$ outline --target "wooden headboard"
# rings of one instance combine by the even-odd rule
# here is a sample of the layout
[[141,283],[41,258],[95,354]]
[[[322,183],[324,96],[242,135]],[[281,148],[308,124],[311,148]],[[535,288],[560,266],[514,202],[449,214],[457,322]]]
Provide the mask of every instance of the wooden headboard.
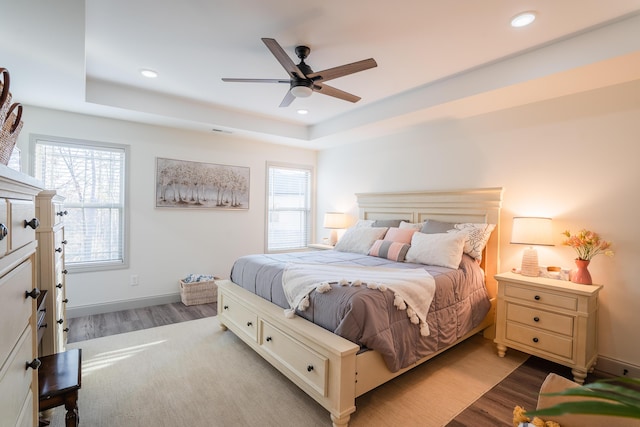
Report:
[[485,272],[487,286],[490,297],[495,297],[497,288],[494,276],[499,270],[500,213],[503,189],[499,188],[489,188],[437,191],[399,192],[373,193],[360,193],[356,194],[360,218],[373,220],[380,219],[399,219],[415,223],[431,219],[448,222],[455,222],[488,223],[496,225],[484,251],[481,265]]

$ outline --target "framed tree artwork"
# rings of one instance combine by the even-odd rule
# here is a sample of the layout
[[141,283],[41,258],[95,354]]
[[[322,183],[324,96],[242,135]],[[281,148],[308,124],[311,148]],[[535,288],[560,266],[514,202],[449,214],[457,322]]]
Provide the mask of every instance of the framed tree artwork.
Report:
[[161,158],[156,158],[156,208],[178,208],[244,210],[249,209],[250,168],[246,167]]

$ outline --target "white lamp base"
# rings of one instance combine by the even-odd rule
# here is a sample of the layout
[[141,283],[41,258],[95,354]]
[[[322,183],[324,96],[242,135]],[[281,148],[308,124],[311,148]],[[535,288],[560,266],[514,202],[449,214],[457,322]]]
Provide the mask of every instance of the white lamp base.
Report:
[[536,249],[532,248],[529,248],[524,250],[522,261],[521,270],[521,274],[527,276],[537,277],[539,275],[538,256]]
[[330,235],[329,241],[329,245],[334,246],[336,245],[338,238],[337,231],[336,229],[332,229]]

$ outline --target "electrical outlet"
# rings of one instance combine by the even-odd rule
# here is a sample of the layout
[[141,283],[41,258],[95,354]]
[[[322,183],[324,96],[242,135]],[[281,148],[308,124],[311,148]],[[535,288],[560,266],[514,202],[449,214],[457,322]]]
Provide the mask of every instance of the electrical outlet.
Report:
[[137,275],[131,275],[130,278],[130,285],[133,286],[138,286],[139,284],[139,276]]

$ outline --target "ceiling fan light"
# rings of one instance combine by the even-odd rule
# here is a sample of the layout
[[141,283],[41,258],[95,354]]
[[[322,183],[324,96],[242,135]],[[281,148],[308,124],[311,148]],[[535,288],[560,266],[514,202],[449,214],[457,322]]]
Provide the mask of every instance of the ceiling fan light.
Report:
[[311,96],[312,92],[313,92],[311,88],[304,86],[295,86],[291,88],[291,94],[297,98],[305,98]]

